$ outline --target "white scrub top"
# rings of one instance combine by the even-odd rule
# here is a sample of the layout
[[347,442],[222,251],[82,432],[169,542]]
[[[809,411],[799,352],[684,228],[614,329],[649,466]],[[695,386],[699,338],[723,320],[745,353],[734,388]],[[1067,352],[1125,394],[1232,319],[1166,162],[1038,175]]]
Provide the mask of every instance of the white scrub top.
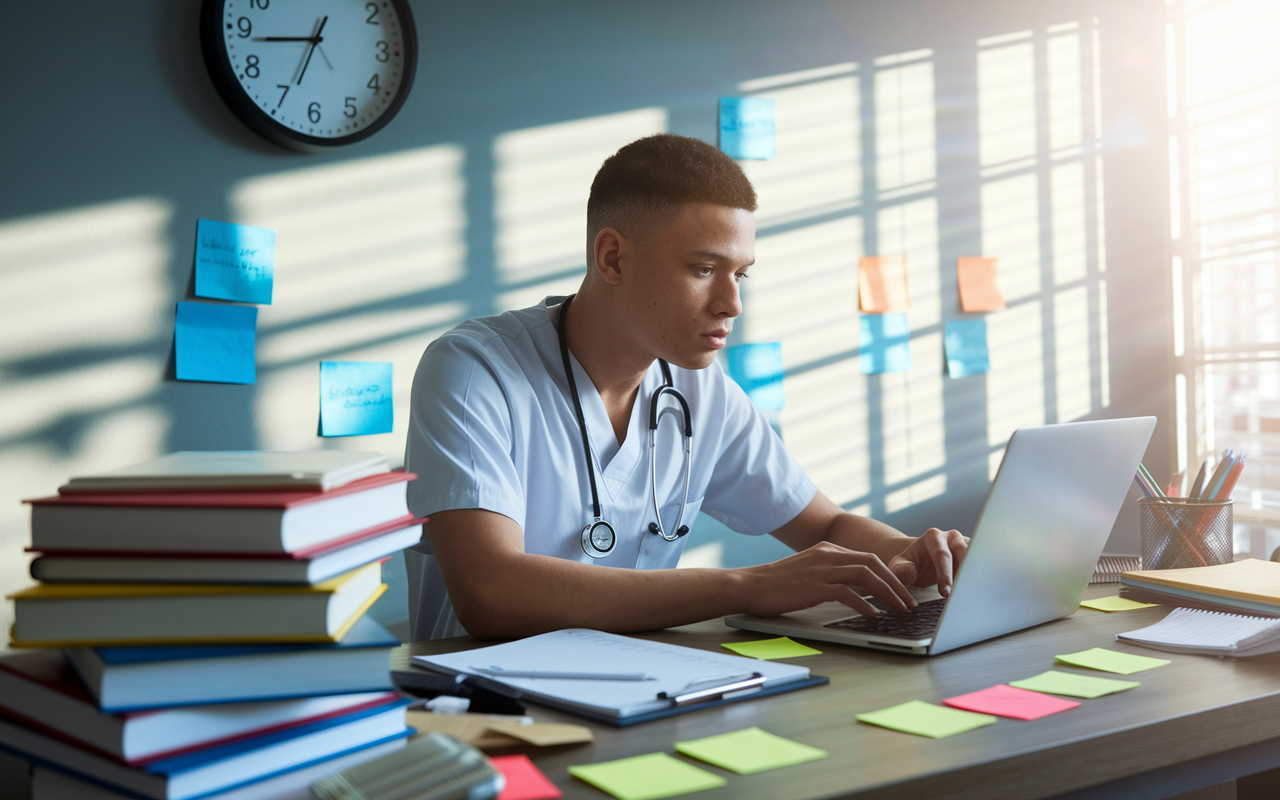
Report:
[[[453,509],[484,509],[505,515],[522,527],[525,551],[606,566],[652,569],[675,568],[686,540],[667,541],[647,530],[653,519],[648,448],[649,397],[663,382],[660,365],[655,361],[641,383],[624,441],[619,445],[598,391],[575,357],[570,353],[589,438],[603,517],[616,529],[618,542],[608,557],[593,559],[581,550],[581,529],[594,518],[582,441],[549,308],[565,299],[551,296],[535,307],[464,322],[429,345],[414,377],[405,467],[419,476],[408,488],[409,507],[417,517]],[[672,366],[673,383],[689,402],[693,432],[689,499],[682,524],[691,525],[701,509],[742,534],[759,535],[774,531],[797,516],[815,496],[816,488],[742,389],[716,364],[695,372]],[[406,552],[414,640],[462,635],[425,535],[420,546]],[[683,452],[677,414],[662,415],[656,450],[658,494],[664,529],[673,533],[683,486]],[[662,407],[679,403],[664,397]]]

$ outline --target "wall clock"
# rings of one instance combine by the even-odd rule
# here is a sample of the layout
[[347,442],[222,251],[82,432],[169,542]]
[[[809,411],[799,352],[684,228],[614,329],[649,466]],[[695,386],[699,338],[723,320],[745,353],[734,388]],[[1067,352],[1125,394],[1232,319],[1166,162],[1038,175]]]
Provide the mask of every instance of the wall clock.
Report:
[[417,61],[417,35],[407,0],[204,0],[201,22],[201,47],[208,71],[221,97],[243,122],[270,141],[293,150],[314,152],[359,141],[378,131],[392,119],[403,104],[411,88]]

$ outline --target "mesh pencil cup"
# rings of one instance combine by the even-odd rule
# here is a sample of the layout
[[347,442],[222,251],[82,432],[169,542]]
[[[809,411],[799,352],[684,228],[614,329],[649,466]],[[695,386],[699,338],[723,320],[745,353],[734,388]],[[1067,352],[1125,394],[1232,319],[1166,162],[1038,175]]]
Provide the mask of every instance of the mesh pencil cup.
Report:
[[1205,566],[1227,563],[1233,561],[1233,501],[1195,501],[1184,498],[1139,498],[1141,528],[1142,564],[1144,569],[1168,569]]

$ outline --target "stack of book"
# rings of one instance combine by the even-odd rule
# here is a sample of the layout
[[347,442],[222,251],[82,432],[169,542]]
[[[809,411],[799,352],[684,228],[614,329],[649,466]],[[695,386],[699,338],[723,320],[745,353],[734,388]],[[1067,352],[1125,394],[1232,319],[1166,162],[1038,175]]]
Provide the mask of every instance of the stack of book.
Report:
[[1250,559],[1243,560],[1219,565],[1173,569],[1128,571],[1121,576],[1121,595],[1138,601],[1201,609],[1219,612],[1280,617],[1280,563]]
[[124,795],[165,800],[196,798],[254,800],[292,796],[321,774],[342,769],[402,747],[411,730],[405,726],[405,701],[391,685],[388,654],[399,642],[365,613],[384,591],[380,565],[390,554],[419,542],[423,523],[408,513],[405,488],[414,475],[390,471],[384,456],[323,450],[315,453],[178,453],[119,471],[73,479],[54,497],[32,500],[32,575],[40,584],[13,595],[15,618],[10,653],[0,654],[0,745],[34,761],[33,788],[42,799],[83,796],[87,784],[102,798]]

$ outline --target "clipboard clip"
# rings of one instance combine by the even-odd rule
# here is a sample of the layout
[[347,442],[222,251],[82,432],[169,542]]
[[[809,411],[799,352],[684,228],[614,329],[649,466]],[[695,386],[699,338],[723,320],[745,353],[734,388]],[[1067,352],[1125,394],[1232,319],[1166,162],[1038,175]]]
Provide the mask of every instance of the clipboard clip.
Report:
[[669,701],[672,707],[681,707],[697,703],[721,700],[727,694],[744,690],[762,687],[766,679],[759,671],[746,676],[737,676],[730,678],[728,683],[718,683],[720,679],[713,682],[717,684],[704,688],[693,688],[710,681],[702,681],[691,684],[679,693],[658,692],[657,699]]

